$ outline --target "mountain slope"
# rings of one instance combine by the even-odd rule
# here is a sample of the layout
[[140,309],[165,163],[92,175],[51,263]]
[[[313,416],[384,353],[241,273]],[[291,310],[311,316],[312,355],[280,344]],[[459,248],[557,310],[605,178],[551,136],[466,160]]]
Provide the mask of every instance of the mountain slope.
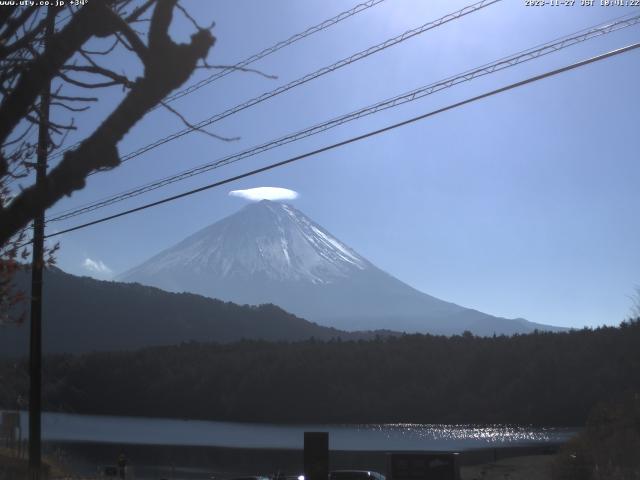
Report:
[[[69,275],[56,268],[45,271],[43,322],[44,350],[49,353],[74,353],[96,351],[137,349],[144,346],[172,345],[190,341],[226,343],[243,339],[252,339],[298,341],[313,337],[319,339],[344,338],[368,338],[369,334],[351,334],[320,326],[294,316],[272,305],[264,305],[259,307],[241,306],[187,293],[178,294],[140,285],[101,281]],[[18,326],[10,325],[0,326],[0,356],[13,356],[25,354],[28,350],[29,332],[28,321]],[[23,271],[17,280],[20,287],[28,291],[28,273]]]
[[297,315],[320,324],[348,330],[388,329],[398,331],[444,334],[453,334],[468,330],[480,335],[524,333],[539,329],[553,330],[550,326],[534,324],[521,319],[511,320],[489,315],[432,297],[415,289],[384,272],[290,205],[268,201],[262,201],[247,206],[238,212],[203,229],[120,276],[121,281],[133,281],[175,292],[186,291],[243,304],[273,303]]

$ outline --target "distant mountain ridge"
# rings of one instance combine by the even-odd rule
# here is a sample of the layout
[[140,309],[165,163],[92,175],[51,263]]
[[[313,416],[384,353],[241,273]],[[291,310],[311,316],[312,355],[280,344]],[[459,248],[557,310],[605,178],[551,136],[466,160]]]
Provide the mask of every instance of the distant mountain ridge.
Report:
[[466,330],[478,335],[526,333],[536,330],[564,330],[557,327],[529,322],[523,319],[509,319],[497,317],[441,300],[419,291],[381,270],[291,205],[266,200],[245,206],[239,211],[203,229],[119,276],[118,281],[137,282],[175,292],[185,291],[242,304],[273,303],[294,314],[322,325],[348,330],[386,329],[398,331],[439,334],[459,334]]
[[[97,280],[68,274],[56,268],[44,271],[43,348],[46,353],[80,353],[96,351],[131,350],[149,346],[172,345],[193,341],[225,343],[248,339],[275,341],[299,341],[313,338],[324,340],[340,337],[344,339],[373,338],[374,333],[348,333],[321,326],[296,317],[273,305],[242,306],[188,293],[171,293],[147,286]],[[0,356],[19,356],[28,353],[29,335],[29,321],[20,324],[0,326]],[[29,272],[20,272],[16,284],[24,291],[29,291]]]

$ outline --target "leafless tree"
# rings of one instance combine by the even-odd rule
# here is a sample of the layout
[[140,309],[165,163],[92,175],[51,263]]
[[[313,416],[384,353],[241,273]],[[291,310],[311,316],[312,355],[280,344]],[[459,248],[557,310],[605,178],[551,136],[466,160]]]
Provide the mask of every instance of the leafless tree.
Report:
[[[117,146],[130,129],[155,107],[163,105],[189,126],[189,122],[176,109],[163,103],[163,98],[186,82],[197,68],[210,68],[205,61],[215,41],[210,27],[202,28],[176,0],[91,0],[78,8],[31,7],[0,7],[0,314],[20,300],[21,295],[11,291],[11,279],[17,266],[29,255],[22,245],[29,239],[28,226],[38,212],[49,207],[62,198],[84,187],[87,176],[93,172],[116,168],[121,162]],[[68,132],[76,128],[74,119],[98,100],[95,90],[117,87],[124,90],[122,100],[102,120],[101,124],[74,147],[67,149],[55,165],[51,165],[43,185],[29,184],[16,190],[15,186],[31,178],[37,146],[37,130],[41,122],[40,109],[41,93],[52,82],[51,101],[52,115],[47,121],[49,151],[55,151],[63,145]],[[189,43],[176,43],[169,34],[174,14],[183,14],[195,27]],[[137,58],[138,70],[119,73],[114,66],[114,56],[124,53]],[[47,24],[56,26],[45,41]]]

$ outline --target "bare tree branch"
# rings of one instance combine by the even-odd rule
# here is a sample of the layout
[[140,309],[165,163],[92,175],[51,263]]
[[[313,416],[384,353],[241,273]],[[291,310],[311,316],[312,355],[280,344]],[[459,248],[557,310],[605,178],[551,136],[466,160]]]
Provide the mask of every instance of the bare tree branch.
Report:
[[[49,129],[60,135],[61,135],[63,130],[76,130],[77,128],[72,123],[68,125],[59,124],[50,120],[44,121],[44,125]],[[24,118],[35,125],[40,125],[42,122],[40,118],[32,115],[28,115]]]
[[[45,18],[41,20],[37,27],[35,27],[27,31],[20,39],[16,40],[13,44],[7,45],[0,43],[0,58],[4,58],[13,53],[23,48],[34,40],[40,33],[44,32],[45,25],[46,25],[48,20],[45,16]],[[54,13],[49,12],[46,17]]]
[[[8,241],[18,230],[26,225],[40,209],[49,207],[62,198],[84,187],[87,175],[94,171],[113,168],[121,164],[116,145],[146,113],[161,102],[163,98],[186,82],[197,66],[207,55],[216,40],[208,30],[200,30],[193,34],[188,44],[175,44],[168,35],[176,0],[158,0],[149,26],[147,53],[144,62],[144,75],[133,82],[129,91],[121,102],[95,131],[90,135],[75,149],[66,151],[60,162],[49,173],[43,185],[33,185],[25,189],[5,207],[0,209],[0,245]],[[112,28],[121,31],[122,22],[117,13],[103,5],[103,1],[95,0],[83,7],[62,31],[56,35],[58,43],[68,29],[75,28],[75,33],[86,40],[90,35],[90,27],[100,18],[100,30],[96,35],[103,35]],[[13,93],[16,97],[19,88],[23,95],[33,93],[31,98],[21,102],[12,97],[13,110],[4,101],[0,109],[0,139],[4,139],[13,128],[13,118],[23,118],[29,106],[33,105],[39,83],[36,78],[29,77],[31,84],[21,79]],[[75,38],[68,39],[71,45],[66,45],[62,54],[53,53],[49,48],[43,56],[54,64],[40,65],[37,59],[33,62],[40,74],[51,77],[65,64],[72,53],[78,51],[84,43]],[[13,116],[5,123],[4,111]],[[82,25],[78,21],[82,15]]]
[[118,81],[97,82],[91,83],[81,81],[73,78],[65,74],[61,71],[56,74],[67,82],[75,86],[82,88],[88,89],[92,89],[103,88],[112,86],[121,85],[122,83]]
[[78,107],[73,107],[62,102],[53,101],[49,104],[53,107],[53,106],[60,107],[68,111],[73,112],[82,112],[87,110],[90,109],[90,106]]
[[121,84],[127,87],[132,87],[133,82],[125,76],[116,73],[112,71],[102,67],[95,65],[88,66],[84,65],[64,65],[60,70],[69,71],[83,72],[97,74],[107,77],[117,84]]
[[5,25],[7,27],[0,34],[0,40],[5,42],[15,34],[18,30],[28,19],[32,15],[37,12],[37,8],[33,6],[24,9],[21,14],[16,17],[8,19]]
[[212,30],[216,23],[212,23],[210,27],[206,28],[199,25],[198,23],[189,13],[179,2],[178,3],[177,1],[176,6],[181,12],[192,24],[197,30]]
[[135,10],[128,16],[127,16],[125,20],[128,24],[136,21],[158,0],[147,0],[146,2]]
[[203,65],[200,65],[196,68],[201,69],[207,69],[230,70],[239,71],[247,73],[254,73],[264,77],[268,79],[278,79],[278,76],[266,73],[256,69],[244,67],[240,67],[233,65],[210,65],[203,61]]
[[118,44],[119,43],[117,38],[116,38],[110,47],[109,46],[106,50],[100,51],[92,51],[84,49],[80,49],[79,51],[84,54],[89,55],[101,55],[101,56],[110,54],[115,48]]
[[148,51],[147,47],[130,25],[117,15],[114,14],[114,18],[113,20],[117,30],[119,32],[126,38],[129,43],[128,48],[133,51],[138,55],[142,62],[146,64],[148,55]]
[[213,138],[224,141],[229,142],[236,141],[240,139],[240,137],[226,137],[215,134],[195,125],[190,122],[180,113],[172,107],[165,102],[161,100],[160,104],[180,119],[186,127],[198,132],[205,134]]
[[87,102],[97,102],[99,98],[95,97],[89,97],[69,96],[65,96],[57,94],[52,94],[52,98],[60,100],[68,101]]
[[4,142],[7,137],[25,115],[42,89],[44,84],[54,77],[62,65],[97,31],[103,34],[105,11],[110,11],[104,4],[104,0],[95,0],[90,2],[71,18],[70,22],[59,32],[52,36],[49,48],[41,55],[36,56],[29,64],[29,66],[21,76],[11,94],[4,98],[0,107],[0,143]]

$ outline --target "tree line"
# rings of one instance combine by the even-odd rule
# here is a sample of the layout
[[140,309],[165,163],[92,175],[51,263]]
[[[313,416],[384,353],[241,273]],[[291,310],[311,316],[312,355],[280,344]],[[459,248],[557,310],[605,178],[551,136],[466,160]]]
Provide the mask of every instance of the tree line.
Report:
[[[457,336],[407,335],[356,341],[335,340],[291,342],[242,341],[230,344],[195,343],[149,348],[136,351],[46,356],[44,364],[44,405],[47,410],[81,413],[168,417],[232,421],[374,423],[399,422],[434,423],[498,423],[571,426],[584,425],[590,410],[598,403],[640,391],[640,319],[624,322],[618,327],[602,327],[568,332],[486,337],[476,337],[469,333]],[[15,407],[18,396],[26,397],[28,383],[26,361],[0,361],[0,406]]]

